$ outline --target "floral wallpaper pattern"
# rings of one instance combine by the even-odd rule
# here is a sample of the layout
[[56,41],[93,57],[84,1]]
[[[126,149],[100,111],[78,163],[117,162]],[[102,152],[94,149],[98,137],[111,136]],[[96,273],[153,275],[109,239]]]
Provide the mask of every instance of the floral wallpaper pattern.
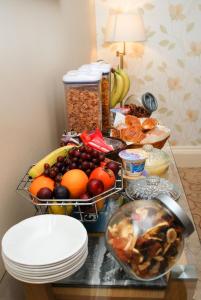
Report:
[[137,99],[147,91],[152,93],[158,98],[159,108],[157,114],[164,124],[170,127],[172,131],[171,138],[172,145],[201,145],[201,40],[201,36],[200,32],[201,22],[201,1],[197,0],[100,0],[96,0],[97,43],[98,58],[103,59],[109,62],[114,66],[118,65],[118,59],[115,55],[117,49],[121,50],[121,44],[117,43],[105,43],[104,38],[105,28],[108,14],[111,9],[120,10],[139,11],[143,17],[145,26],[147,40],[143,43],[127,43],[126,47],[127,53],[125,60],[125,65],[132,82],[130,94],[134,94]]

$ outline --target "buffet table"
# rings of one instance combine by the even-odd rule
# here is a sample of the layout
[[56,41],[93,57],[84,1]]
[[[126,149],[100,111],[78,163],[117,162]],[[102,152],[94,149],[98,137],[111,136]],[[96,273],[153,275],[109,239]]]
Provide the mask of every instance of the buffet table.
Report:
[[[104,234],[91,234],[89,237],[89,255],[85,264],[77,273],[68,278],[50,285],[40,285],[24,284],[25,291],[27,300],[48,300],[55,299],[62,300],[79,299],[83,300],[88,299],[134,299],[138,300],[149,299],[169,300],[174,299],[181,300],[200,299],[201,291],[201,285],[198,279],[199,271],[201,275],[201,262],[197,260],[201,253],[201,249],[199,240],[196,230],[191,236],[186,239],[185,249],[180,260],[169,275],[154,281],[143,283],[129,278],[122,270],[106,250],[104,246]],[[192,218],[188,204],[179,176],[172,152],[168,143],[163,149],[170,155],[171,161],[170,167],[166,178],[178,185],[181,190],[181,196],[178,203],[184,208],[188,215]]]

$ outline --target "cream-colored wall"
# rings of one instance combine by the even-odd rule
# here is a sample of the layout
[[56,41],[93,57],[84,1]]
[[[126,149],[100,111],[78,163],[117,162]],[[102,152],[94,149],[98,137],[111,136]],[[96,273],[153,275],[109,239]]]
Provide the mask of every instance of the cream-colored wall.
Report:
[[[67,70],[76,68],[81,64],[90,62],[95,53],[95,26],[92,0],[8,0],[0,2],[0,136],[1,142],[0,153],[1,157],[0,174],[0,238],[11,225],[24,218],[33,214],[32,206],[17,195],[15,190],[19,180],[29,166],[58,145],[59,138],[65,126],[63,86],[61,80],[63,75]],[[3,273],[2,261],[0,263],[0,278]]]

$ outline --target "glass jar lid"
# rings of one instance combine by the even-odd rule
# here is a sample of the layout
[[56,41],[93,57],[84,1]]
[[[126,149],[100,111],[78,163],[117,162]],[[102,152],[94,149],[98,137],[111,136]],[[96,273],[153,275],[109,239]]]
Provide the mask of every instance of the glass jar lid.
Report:
[[154,199],[160,194],[166,194],[171,196],[174,200],[178,200],[181,194],[180,190],[179,189],[176,185],[165,179],[158,176],[148,176],[148,177],[136,180],[133,181],[129,183],[127,188],[126,189],[126,193],[129,198],[133,200],[144,199],[145,199],[149,200]]

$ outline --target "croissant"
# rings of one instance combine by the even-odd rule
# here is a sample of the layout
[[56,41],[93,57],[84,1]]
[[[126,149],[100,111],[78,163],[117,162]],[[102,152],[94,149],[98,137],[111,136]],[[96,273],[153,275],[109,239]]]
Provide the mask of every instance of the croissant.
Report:
[[142,129],[145,130],[150,130],[154,128],[155,128],[158,123],[158,121],[156,119],[152,118],[147,118],[142,124]]
[[120,134],[120,138],[126,141],[135,143],[139,143],[145,138],[145,134],[140,130],[139,129],[138,125],[137,127],[127,128],[125,128],[121,129]]
[[125,123],[127,127],[133,127],[138,126],[139,128],[140,129],[141,129],[141,125],[140,121],[137,117],[130,115],[126,115],[125,119]]

